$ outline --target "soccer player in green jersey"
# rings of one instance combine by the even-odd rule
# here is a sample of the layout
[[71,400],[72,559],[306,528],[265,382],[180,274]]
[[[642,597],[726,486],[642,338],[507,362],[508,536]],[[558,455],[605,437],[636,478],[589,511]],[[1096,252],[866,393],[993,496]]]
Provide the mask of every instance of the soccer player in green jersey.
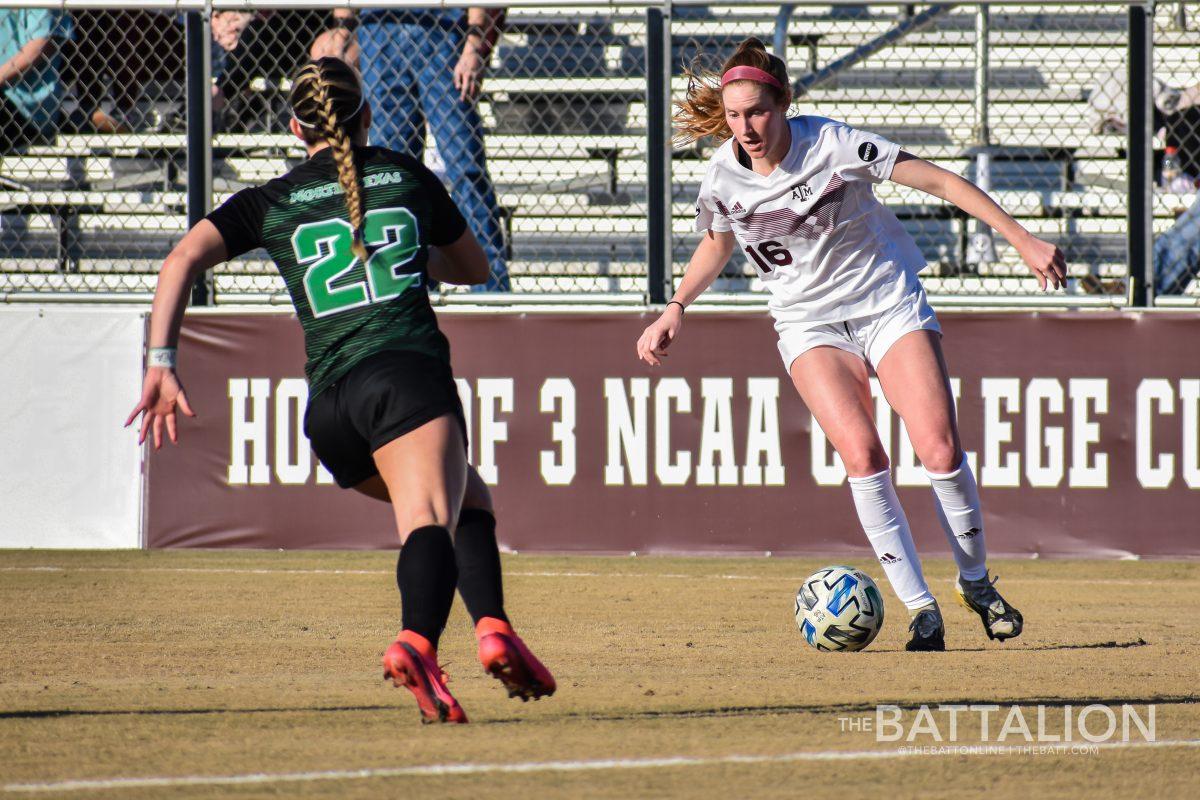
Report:
[[449,360],[449,348],[428,299],[428,280],[459,284],[483,283],[489,274],[486,256],[441,183],[422,163],[404,154],[366,145],[371,113],[356,72],[337,58],[323,58],[303,66],[292,83],[290,131],[305,143],[309,159],[278,179],[239,192],[188,232],[167,258],[161,270],[151,316],[148,363],[141,399],[125,424],[142,414],[139,443],[151,432],[157,449],[165,433],[177,442],[176,410],[194,416],[175,370],[177,342],[187,294],[194,279],[216,264],[260,247],[266,249],[285,280],[305,336],[310,397],[303,427],[318,457],[340,485],[392,504],[401,543],[397,572],[402,608],[402,630],[383,656],[385,678],[414,692],[424,721],[466,722],[466,714],[447,689],[435,652],[457,588],[476,626],[481,664],[514,696],[535,699],[555,692],[555,680],[513,631],[503,607],[502,577],[490,493],[466,457],[466,427]]

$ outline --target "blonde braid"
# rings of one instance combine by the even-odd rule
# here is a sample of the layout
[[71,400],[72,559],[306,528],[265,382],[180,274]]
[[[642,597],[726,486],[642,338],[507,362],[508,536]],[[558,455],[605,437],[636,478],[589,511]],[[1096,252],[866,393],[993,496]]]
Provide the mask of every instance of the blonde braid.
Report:
[[331,94],[322,71],[317,67],[313,82],[313,98],[316,105],[317,119],[321,135],[330,142],[338,172],[339,183],[342,187],[353,232],[352,252],[365,264],[368,256],[363,239],[364,212],[361,189],[354,160],[352,143],[343,126],[338,124]]

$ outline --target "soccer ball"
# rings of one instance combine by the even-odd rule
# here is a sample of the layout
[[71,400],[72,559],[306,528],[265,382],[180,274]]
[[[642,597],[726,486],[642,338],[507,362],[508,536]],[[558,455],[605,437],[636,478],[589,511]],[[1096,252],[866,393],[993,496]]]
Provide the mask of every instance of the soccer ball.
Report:
[[847,566],[831,566],[819,570],[805,580],[795,597],[795,619],[808,644],[820,651],[855,651],[863,649],[872,642],[882,627],[884,616],[884,606],[877,586],[871,578],[861,571]]

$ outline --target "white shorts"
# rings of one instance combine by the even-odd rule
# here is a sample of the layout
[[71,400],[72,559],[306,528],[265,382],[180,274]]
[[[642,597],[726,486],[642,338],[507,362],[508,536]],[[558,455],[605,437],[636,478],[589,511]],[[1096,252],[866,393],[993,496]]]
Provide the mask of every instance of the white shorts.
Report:
[[820,346],[831,346],[857,355],[873,367],[877,366],[892,345],[907,333],[919,330],[942,331],[923,289],[905,297],[898,305],[884,312],[839,322],[813,326],[809,323],[790,323],[777,321],[775,326],[779,336],[778,346],[785,368],[789,371],[794,360],[808,350]]

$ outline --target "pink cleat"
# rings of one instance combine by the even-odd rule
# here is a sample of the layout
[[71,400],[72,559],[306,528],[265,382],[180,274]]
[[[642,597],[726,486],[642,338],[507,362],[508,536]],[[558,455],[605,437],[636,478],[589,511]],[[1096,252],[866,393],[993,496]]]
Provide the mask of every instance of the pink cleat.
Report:
[[408,688],[417,700],[423,723],[467,723],[467,716],[457,701],[449,692],[446,686],[447,674],[438,666],[436,652],[428,640],[413,631],[403,630],[388,648],[382,659],[385,680],[390,679],[395,686]]
[[479,643],[479,659],[485,670],[504,685],[510,697],[519,697],[524,701],[551,695],[556,691],[556,682],[551,674],[515,633],[510,624],[495,618],[483,617],[476,626],[476,633]]

